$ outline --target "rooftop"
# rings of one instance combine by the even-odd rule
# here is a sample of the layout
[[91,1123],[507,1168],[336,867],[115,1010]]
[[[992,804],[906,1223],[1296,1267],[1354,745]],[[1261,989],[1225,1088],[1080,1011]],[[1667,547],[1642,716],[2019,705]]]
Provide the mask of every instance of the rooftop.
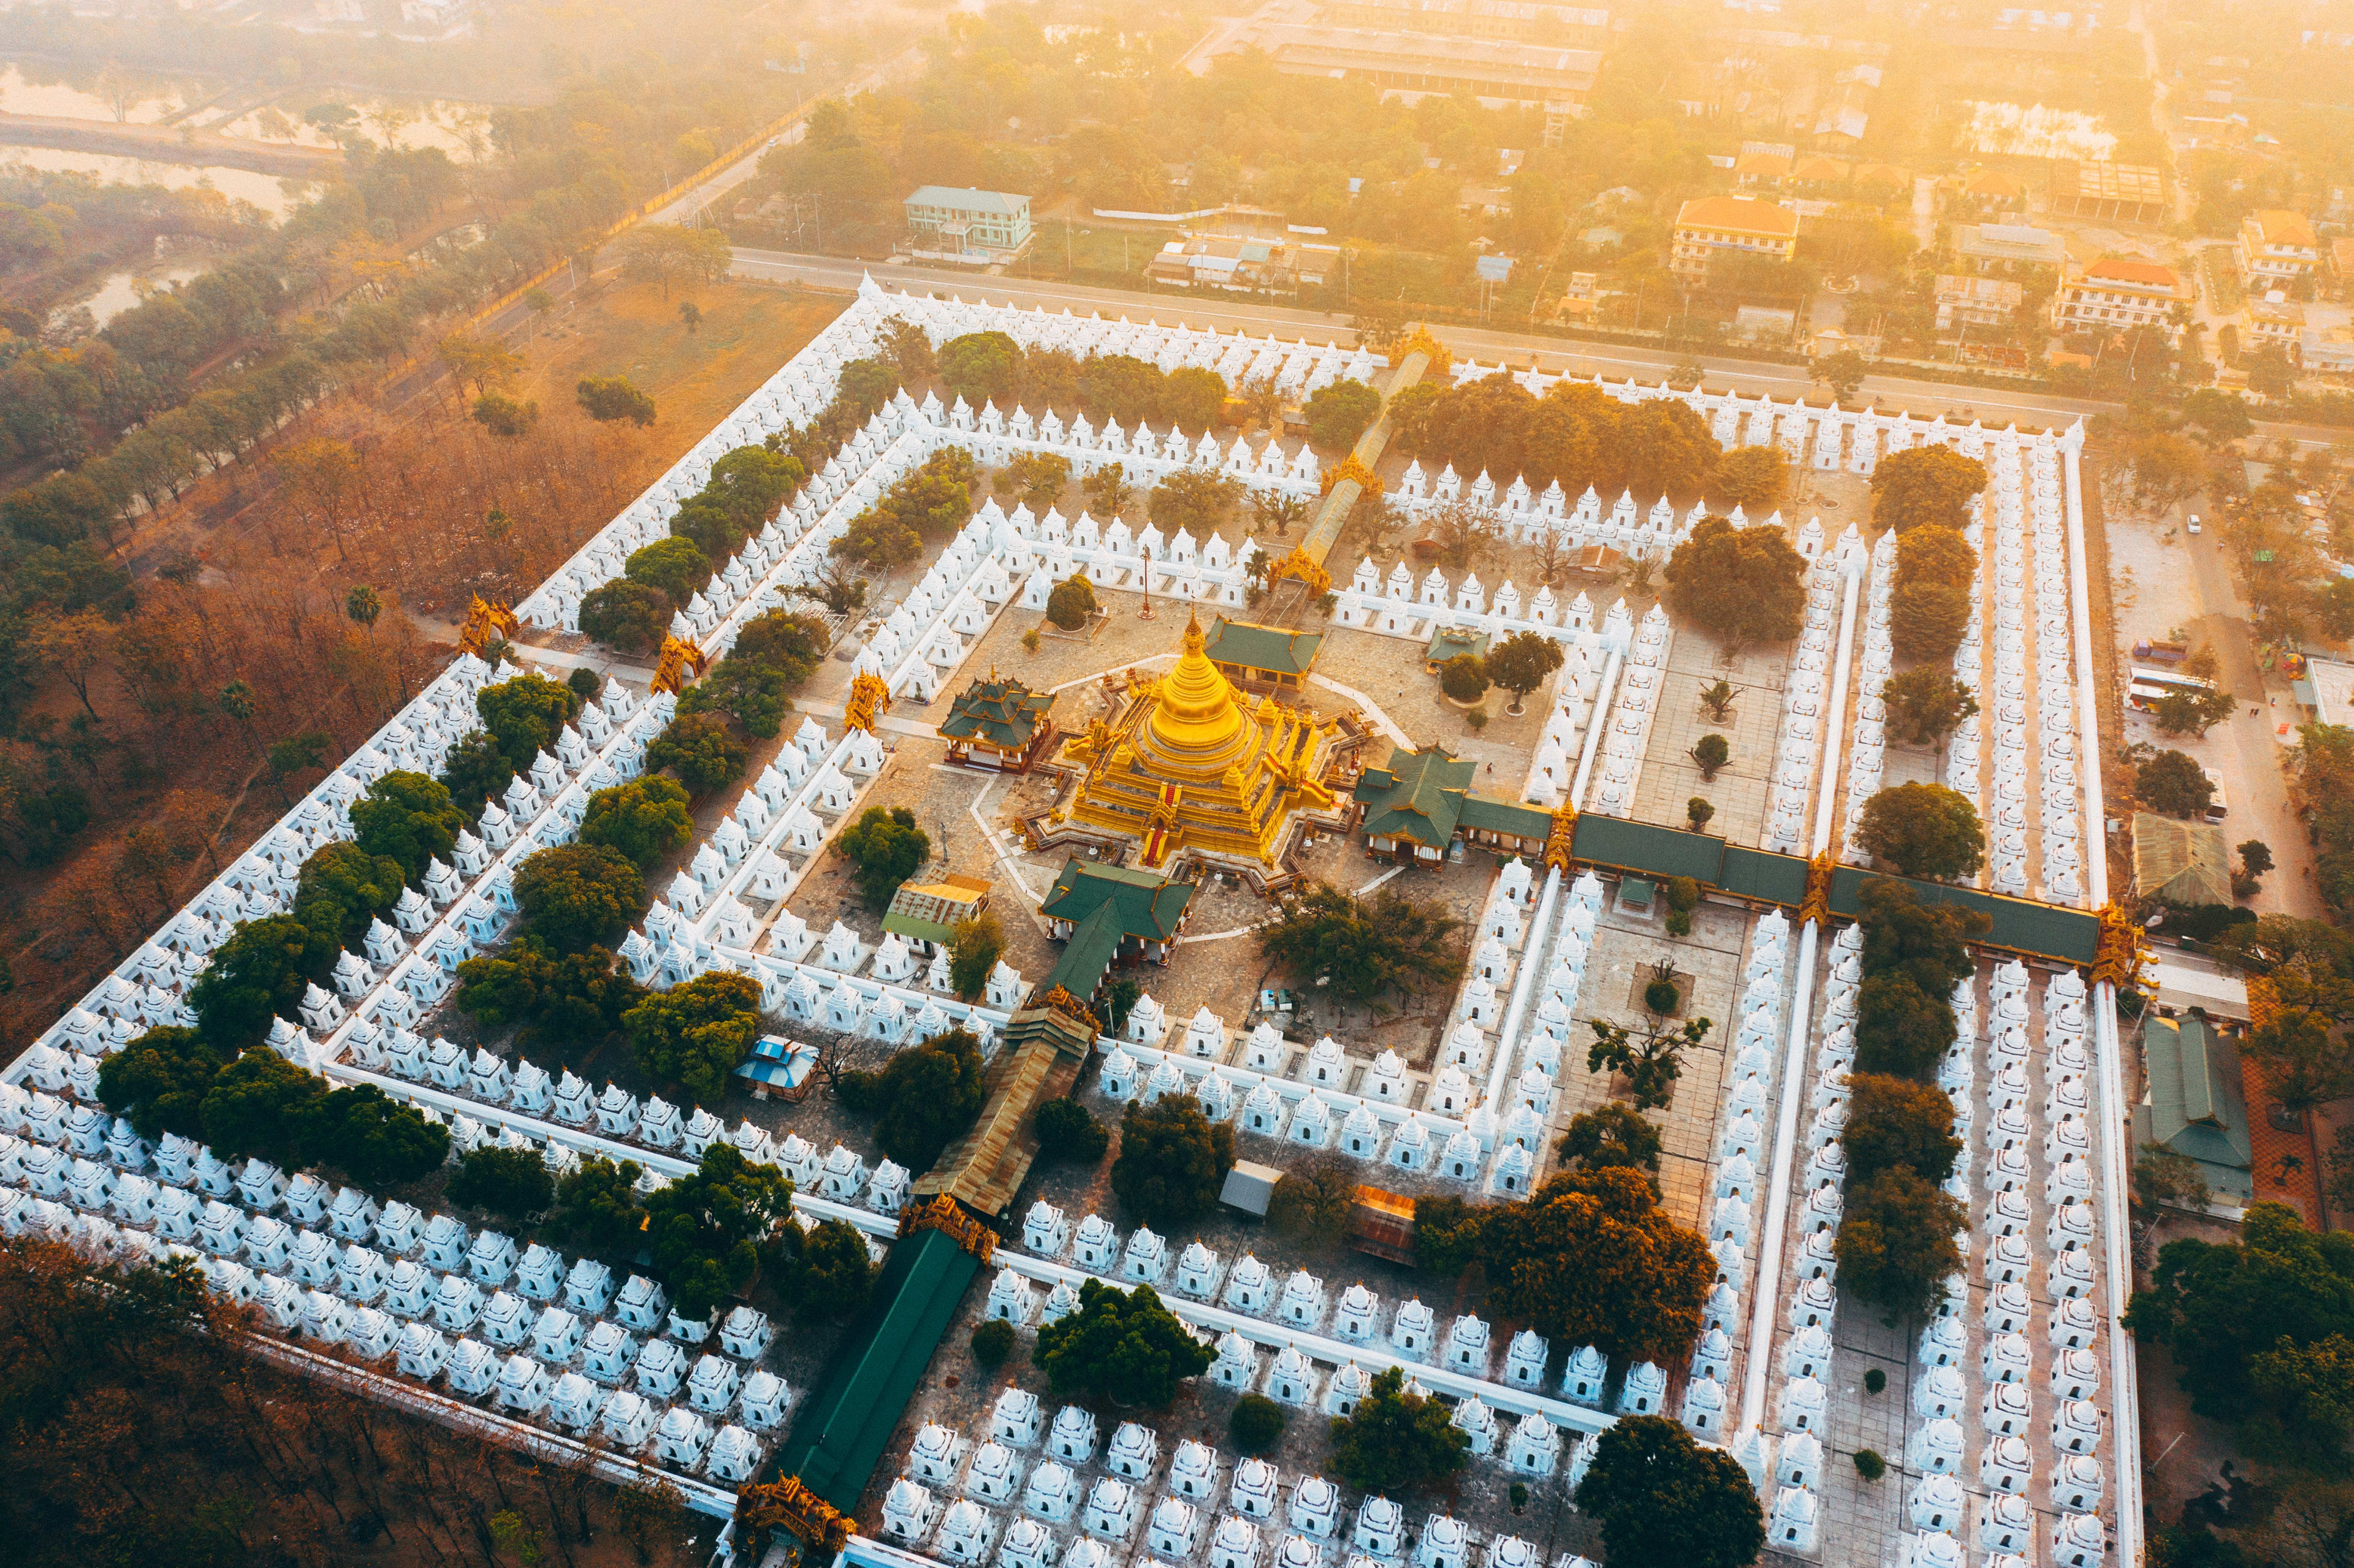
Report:
[[1797,237],[1798,215],[1772,202],[1757,198],[1713,195],[1685,201],[1676,219],[1676,228],[1721,229],[1782,238]]
[[2285,209],[2260,209],[2248,215],[2244,221],[2246,228],[2264,246],[2312,249],[2317,243],[2311,222],[2301,214]]
[[1111,908],[1121,934],[1140,939],[1164,941],[1173,938],[1194,888],[1189,884],[1174,882],[1160,873],[1131,867],[1089,863],[1075,857],[1068,861],[1040,906],[1040,913],[1050,918],[1081,923],[1102,908]]
[[1308,673],[1324,641],[1323,634],[1235,621],[1220,617],[1215,620],[1206,641],[1204,652],[1214,662],[1237,665],[1244,668],[1299,675]]
[[903,199],[904,206],[945,207],[1009,216],[1014,216],[1027,210],[1029,199],[1026,196],[968,188],[925,185]]

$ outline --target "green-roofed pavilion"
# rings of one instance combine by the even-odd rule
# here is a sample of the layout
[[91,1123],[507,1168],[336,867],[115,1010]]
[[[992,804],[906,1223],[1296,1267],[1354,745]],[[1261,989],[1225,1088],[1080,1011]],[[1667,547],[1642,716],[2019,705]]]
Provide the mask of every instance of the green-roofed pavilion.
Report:
[[[1135,943],[1143,957],[1164,962],[1183,925],[1194,886],[1149,870],[1089,863],[1075,857],[1068,860],[1040,905],[1040,914],[1049,921],[1051,937],[1076,944],[1079,931],[1100,911],[1111,912],[1099,929],[1116,929],[1121,940]],[[1089,992],[1071,986],[1074,995],[1086,996]]]
[[2198,1161],[2210,1188],[2243,1205],[2253,1199],[2253,1142],[2234,1040],[2198,1015],[2185,1014],[2175,1020],[2150,1015],[2145,1028],[2145,1057],[2147,1072],[2143,1101],[2134,1108],[2135,1144],[2155,1143]]
[[1470,787],[1479,771],[1477,763],[1458,758],[1437,744],[1415,751],[1394,748],[1386,764],[1362,772],[1352,797],[1362,809],[1360,827],[1373,853],[1431,864],[1445,857],[1447,844],[1458,837],[1509,854],[1542,851],[1551,829],[1553,813],[1543,808],[1477,792]]
[[1052,693],[1034,692],[1015,677],[1000,675],[993,672],[986,678],[977,678],[952,700],[949,713],[938,728],[949,746],[949,761],[1025,772],[1052,743],[1055,728],[1049,715],[1054,700]]
[[1284,690],[1299,690],[1305,683],[1324,639],[1324,634],[1231,620],[1219,617],[1206,638],[1204,653],[1229,680],[1239,684],[1269,684]]

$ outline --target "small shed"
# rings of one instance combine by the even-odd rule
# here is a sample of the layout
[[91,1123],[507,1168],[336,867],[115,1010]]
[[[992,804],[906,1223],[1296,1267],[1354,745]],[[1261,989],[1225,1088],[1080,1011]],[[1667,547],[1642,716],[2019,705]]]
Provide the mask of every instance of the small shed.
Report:
[[1358,1185],[1349,1224],[1349,1244],[1358,1250],[1410,1266],[1416,1262],[1414,1199],[1371,1185]]
[[1238,1160],[1229,1171],[1220,1194],[1222,1203],[1258,1217],[1266,1216],[1273,1191],[1284,1173],[1278,1169],[1253,1161]]
[[2230,850],[2221,829],[2205,824],[2183,821],[2149,812],[2136,812],[2132,824],[2135,885],[2141,897],[2179,907],[2232,904]]
[[1489,634],[1473,628],[1457,627],[1441,627],[1435,630],[1426,649],[1425,661],[1426,673],[1434,673],[1451,658],[1466,654],[1484,658],[1491,643]]

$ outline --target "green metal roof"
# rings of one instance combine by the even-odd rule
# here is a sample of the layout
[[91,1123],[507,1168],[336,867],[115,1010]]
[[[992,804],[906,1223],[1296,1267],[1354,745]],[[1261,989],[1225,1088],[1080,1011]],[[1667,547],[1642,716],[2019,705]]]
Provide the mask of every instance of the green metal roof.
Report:
[[1004,750],[1016,751],[1026,747],[1054,700],[1051,693],[1033,692],[1016,678],[992,676],[986,680],[978,678],[953,699],[949,715],[939,726],[939,733],[949,739],[980,740]]
[[894,1244],[867,1308],[829,1365],[825,1379],[803,1407],[772,1463],[773,1476],[796,1476],[827,1502],[845,1513],[854,1510],[903,1412],[980,1264],[941,1231],[925,1230]]
[[1989,916],[1992,928],[1978,944],[2087,966],[2097,957],[2098,919],[2090,913],[1911,878],[1888,876],[1851,867],[1840,867],[1833,875],[1829,905],[1831,914],[1853,919],[1861,911],[1860,894],[1867,880],[1903,881],[1922,904],[1946,902],[1962,904]]
[[1194,886],[1172,881],[1162,874],[1136,868],[1087,863],[1074,857],[1066,863],[1039,909],[1046,917],[1079,923],[1103,906],[1116,907],[1122,933],[1140,939],[1166,941],[1173,938]]
[[1462,797],[1458,826],[1489,832],[1508,833],[1542,841],[1549,835],[1553,814],[1543,807],[1469,792]]
[[1361,830],[1372,836],[1409,839],[1429,848],[1442,848],[1453,839],[1462,812],[1463,800],[1478,765],[1458,759],[1436,743],[1414,751],[1394,748],[1384,767],[1366,768],[1360,776],[1352,798],[1366,806]]
[[[2151,1016],[2146,1023],[2147,1104],[2137,1109],[2137,1140],[2154,1141],[2210,1166],[2209,1184],[2244,1195],[2253,1191],[2247,1175],[2253,1162],[2253,1145],[2236,1047],[2231,1038],[2211,1029],[2202,1019],[2187,1015],[2172,1020]],[[2219,1176],[2218,1171],[2238,1172],[2238,1181]]]
[[1721,876],[1716,885],[1726,893],[1751,899],[1771,902],[1795,908],[1804,904],[1808,863],[1797,857],[1727,844],[1724,851]]
[[945,945],[954,940],[954,928],[941,923],[887,910],[881,922],[883,931]]
[[1426,647],[1425,657],[1426,662],[1442,662],[1450,658],[1466,653],[1484,657],[1490,645],[1490,639],[1487,633],[1472,629],[1444,627],[1435,631]]
[[1077,922],[1062,954],[1044,986],[1048,992],[1059,986],[1083,1001],[1092,996],[1116,957],[1126,936],[1120,916],[1114,904],[1108,900]]
[[[1661,877],[1689,876],[1707,886],[1721,885],[1725,843],[1717,837],[1597,814],[1581,814],[1576,821],[1572,843],[1572,857],[1578,861]],[[1803,896],[1803,865],[1800,862],[1800,893]]]
[[1205,641],[1204,654],[1214,662],[1231,664],[1249,669],[1304,676],[1311,667],[1324,640],[1322,633],[1299,631],[1225,620],[1218,617]]

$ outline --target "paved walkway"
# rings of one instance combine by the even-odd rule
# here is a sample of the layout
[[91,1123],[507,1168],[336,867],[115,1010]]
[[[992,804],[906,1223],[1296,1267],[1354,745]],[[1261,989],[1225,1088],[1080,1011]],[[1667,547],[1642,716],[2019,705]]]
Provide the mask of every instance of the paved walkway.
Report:
[[[1734,843],[1755,844],[1760,840],[1789,645],[1747,649],[1725,665],[1716,639],[1702,628],[1679,619],[1661,689],[1661,707],[1653,719],[1632,812],[1636,820],[1679,828],[1687,824],[1687,801],[1696,796],[1709,800],[1717,810],[1705,830]],[[1712,780],[1704,780],[1690,752],[1704,735],[1723,734],[1732,758]],[[1699,703],[1699,694],[1720,679],[1732,683],[1737,695],[1726,719],[1713,719]]]

